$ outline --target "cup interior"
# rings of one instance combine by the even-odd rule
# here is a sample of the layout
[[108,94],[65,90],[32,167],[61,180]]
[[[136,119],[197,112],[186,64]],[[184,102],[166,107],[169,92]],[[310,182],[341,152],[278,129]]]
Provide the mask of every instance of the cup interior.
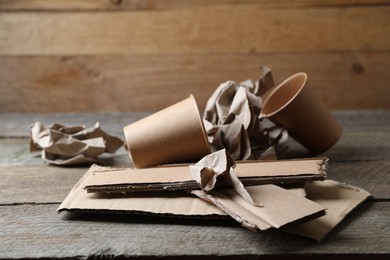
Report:
[[262,110],[262,114],[268,117],[272,116],[280,111],[290,103],[291,103],[303,88],[307,80],[307,74],[303,73],[298,73],[288,78],[276,87],[268,96],[264,102]]

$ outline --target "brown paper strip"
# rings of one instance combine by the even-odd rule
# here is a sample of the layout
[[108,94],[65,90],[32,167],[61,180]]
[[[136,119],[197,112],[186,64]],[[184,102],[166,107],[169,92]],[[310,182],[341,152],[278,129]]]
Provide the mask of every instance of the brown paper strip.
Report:
[[[92,175],[83,183],[88,192],[129,192],[188,189],[190,190],[197,189],[198,185],[193,179],[190,173],[188,165],[174,165],[174,166],[143,169],[123,169],[95,168],[91,169]],[[327,158],[309,158],[311,159],[291,160],[265,161],[252,161],[238,162],[234,170],[236,175],[244,185],[248,185],[278,183],[290,183],[311,180],[321,180],[325,179],[326,175],[325,171],[327,163]]]

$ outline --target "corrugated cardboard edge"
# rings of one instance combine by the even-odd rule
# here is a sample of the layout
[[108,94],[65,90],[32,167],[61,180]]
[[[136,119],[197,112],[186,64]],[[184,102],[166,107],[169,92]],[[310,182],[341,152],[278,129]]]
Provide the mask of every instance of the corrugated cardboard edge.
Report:
[[[164,196],[159,197],[159,192],[147,193],[139,193],[134,197],[129,198],[120,194],[109,197],[104,194],[87,194],[82,187],[84,182],[92,173],[93,169],[103,169],[103,167],[93,165],[82,178],[78,181],[58,208],[58,212],[66,211],[71,212],[88,212],[141,214],[164,216],[169,216],[195,218],[216,218],[226,215],[221,210],[215,207],[211,206],[207,202],[200,200],[193,196],[183,191],[177,193],[173,192],[165,193],[160,193]],[[185,204],[187,207],[181,210],[175,210],[178,206]],[[134,205],[138,206],[132,208]],[[153,202],[148,205],[149,202]]]
[[[172,165],[168,167],[160,167],[144,169],[113,169],[97,168],[93,170],[94,174],[86,181],[84,185],[88,192],[131,192],[169,190],[178,190],[182,189],[187,190],[196,189],[199,187],[193,179],[190,174],[188,165]],[[244,185],[275,184],[300,182],[318,180],[322,180],[326,178],[326,170],[328,159],[324,157],[307,159],[293,160],[263,161],[255,161],[239,162],[234,171]],[[145,179],[146,174],[152,174],[153,178]],[[167,173],[170,181],[164,182],[165,176]],[[276,168],[275,172],[270,173],[270,168]],[[178,179],[178,182],[172,182],[172,179]],[[294,170],[289,169],[286,165],[294,168]],[[138,181],[137,176],[143,177]],[[172,172],[166,171],[172,168]],[[313,165],[308,167],[309,162]],[[176,174],[176,178],[171,177]],[[267,173],[263,174],[264,169]],[[256,170],[252,169],[256,166]],[[159,170],[162,171],[159,175]],[[155,181],[157,178],[159,182]]]

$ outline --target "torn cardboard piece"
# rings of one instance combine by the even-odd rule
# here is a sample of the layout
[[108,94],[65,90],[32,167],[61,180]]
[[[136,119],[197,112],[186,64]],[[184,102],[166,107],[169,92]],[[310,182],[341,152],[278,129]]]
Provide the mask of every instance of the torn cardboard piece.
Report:
[[[75,211],[84,212],[91,211],[98,212],[139,213],[156,215],[170,215],[192,217],[213,217],[227,216],[223,211],[207,202],[183,191],[169,192],[146,192],[132,193],[131,196],[123,194],[87,193],[83,188],[86,182],[92,175],[94,170],[103,170],[104,168],[94,165],[88,171],[82,179],[76,184],[58,209],[59,212],[64,211]],[[321,214],[323,208],[314,203],[307,206],[307,199],[301,197],[290,193],[283,189],[273,185],[260,185],[258,186],[248,187],[248,192],[255,202],[260,200],[267,208],[261,211],[262,217],[257,217],[256,222],[259,230],[263,230],[273,227],[277,228],[286,224],[311,217],[314,212]],[[222,189],[221,194],[231,197],[230,192],[235,192],[234,201],[238,201],[241,205],[241,200],[245,202],[243,208],[249,204],[253,207],[260,208],[247,202],[232,189]],[[304,209],[292,214],[288,210],[295,207]],[[265,224],[260,224],[262,218]],[[256,211],[252,214],[261,214]],[[274,221],[269,220],[276,217]],[[291,205],[288,208],[285,204]]]
[[[94,167],[90,169],[91,174],[85,181],[83,186],[89,192],[136,192],[143,191],[176,190],[181,189],[190,190],[197,189],[198,185],[191,175],[188,165],[174,165],[170,166],[143,169],[121,169],[98,167]],[[234,171],[235,174],[244,185],[268,184],[273,183],[293,183],[312,180],[322,180],[326,178],[326,172],[327,158],[310,158],[308,159],[302,159],[270,161],[245,161],[237,162]]]
[[325,208],[318,204],[302,197],[294,194],[282,188],[275,185],[256,185],[258,186],[245,187],[255,202],[259,201],[263,204],[261,207],[254,205],[246,200],[233,189],[224,189],[216,191],[205,192],[200,190],[195,190],[191,192],[197,196],[213,204],[222,210],[245,227],[254,231],[265,230],[271,227],[276,228],[280,228],[286,225],[294,223],[307,221],[309,219],[318,217],[325,214]]
[[318,203],[327,208],[326,215],[309,221],[299,225],[287,227],[283,230],[288,232],[320,241],[326,237],[349,213],[368,198],[371,196],[367,191],[356,187],[330,180],[320,181],[306,183],[305,188],[307,198]]
[[57,210],[60,211],[91,212],[103,212],[120,213],[137,214],[137,213],[154,215],[188,217],[196,217],[209,218],[222,217],[226,216],[224,212],[205,201],[199,199],[194,196],[183,191],[157,192],[141,192],[135,193],[130,196],[122,194],[89,193],[83,188],[88,180],[93,176],[94,172],[101,172],[106,175],[110,175],[110,168],[92,165],[84,176],[75,185]]
[[[108,213],[147,214],[161,216],[173,216],[193,218],[218,218],[227,216],[225,212],[210,203],[181,191],[162,192],[141,192],[135,193],[130,196],[122,194],[89,193],[83,188],[87,180],[93,176],[94,172],[98,172],[110,174],[110,168],[93,165],[72,189],[68,195],[59,207],[57,211]],[[322,239],[351,211],[369,196],[367,192],[352,186],[345,185],[331,180],[323,181],[319,181],[307,184],[305,194],[300,188],[294,188],[293,193],[300,197],[307,193],[307,198],[312,200],[327,209],[328,214],[305,223],[296,226],[284,227],[281,230],[318,240]],[[260,200],[265,204],[262,193],[255,192],[258,187],[262,187],[265,185],[257,185],[259,186],[246,187],[251,196],[255,201]],[[266,229],[270,224],[264,221],[262,226],[259,219],[257,222],[258,228]]]
[[96,123],[94,127],[88,128],[84,126],[73,126],[69,127],[56,123],[51,125],[47,130],[41,122],[36,122],[31,126],[30,135],[30,150],[33,151],[42,150],[42,159],[52,164],[61,165],[73,165],[77,164],[99,162],[98,156],[104,153],[114,153],[125,143],[119,138],[108,134],[101,129],[99,123]]

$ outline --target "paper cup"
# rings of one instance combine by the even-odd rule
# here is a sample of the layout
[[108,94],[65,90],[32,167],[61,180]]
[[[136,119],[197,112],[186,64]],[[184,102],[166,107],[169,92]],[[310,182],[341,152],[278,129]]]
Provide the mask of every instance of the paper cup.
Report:
[[160,111],[123,128],[127,146],[134,164],[136,168],[146,168],[164,164],[173,163],[195,162],[210,153],[208,141],[195,99],[192,95],[190,97],[182,101]]
[[327,150],[335,144],[341,135],[342,129],[340,125],[323,102],[315,90],[307,84],[307,74],[303,73],[297,73],[284,81],[270,92],[264,102],[262,109],[263,116],[268,118],[277,124],[285,127],[293,138],[304,146],[313,154],[318,154]]

